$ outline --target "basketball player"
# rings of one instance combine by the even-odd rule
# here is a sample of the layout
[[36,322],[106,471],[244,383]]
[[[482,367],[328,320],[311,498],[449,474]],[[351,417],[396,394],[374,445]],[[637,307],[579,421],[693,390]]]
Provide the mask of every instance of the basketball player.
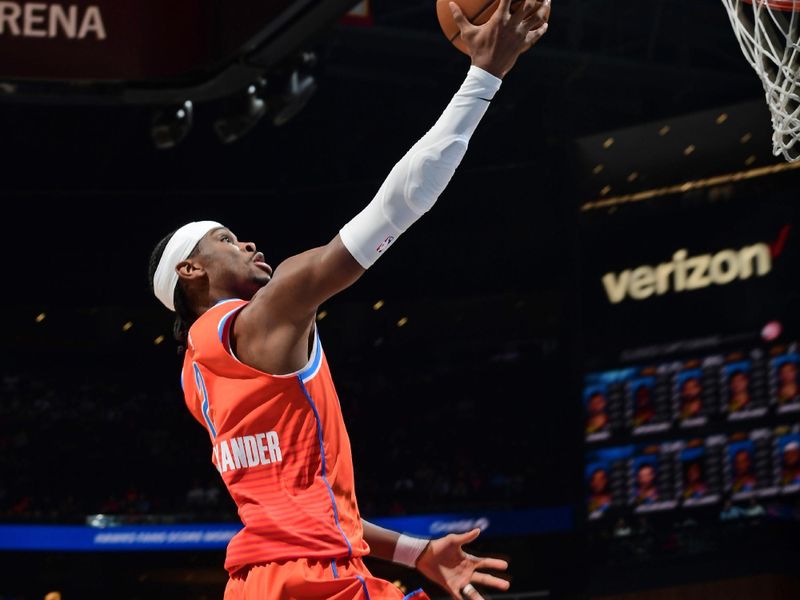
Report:
[[607,428],[609,421],[608,415],[606,411],[607,403],[604,393],[596,392],[591,395],[587,404],[587,408],[588,414],[585,429],[587,435],[599,432]]
[[685,379],[681,387],[681,420],[688,420],[699,416],[703,407],[702,392],[702,388],[699,378],[693,376]]
[[650,387],[644,385],[639,385],[634,392],[635,403],[634,420],[634,427],[640,427],[649,424],[655,416],[655,410],[653,406]]
[[686,466],[684,491],[683,495],[684,499],[696,499],[701,498],[707,494],[708,490],[707,486],[704,480],[703,469],[700,461],[692,461]]
[[753,491],[757,485],[757,479],[752,472],[752,460],[750,452],[746,449],[740,449],[735,453],[733,461],[734,469],[734,478],[732,486],[732,490],[736,493]]
[[800,442],[793,440],[784,446],[783,455],[783,465],[781,483],[785,486],[800,484]]
[[[394,167],[373,200],[326,245],[287,259],[273,271],[254,243],[239,241],[232,231],[213,221],[191,222],[166,237],[154,248],[150,268],[154,294],[176,314],[176,337],[186,346],[181,380],[188,408],[210,435],[213,462],[238,508],[244,527],[228,544],[225,566],[230,575],[224,600],[399,599],[403,595],[395,586],[372,576],[361,559],[368,554],[416,568],[456,599],[480,600],[475,583],[505,591],[509,582],[481,571],[508,568],[505,561],[468,555],[461,547],[477,538],[479,530],[434,540],[418,539],[382,529],[362,520],[357,506],[349,438],[314,320],[319,304],[354,283],[410,225],[431,208],[448,183],[466,151],[468,142],[508,70],[546,32],[550,9],[549,0],[528,0],[512,14],[510,0],[500,0],[498,10],[484,26],[473,26],[454,3],[450,6],[473,61],[465,81],[437,122]],[[421,600],[428,597],[419,589],[406,597]]]
[[730,392],[729,407],[729,413],[735,413],[741,411],[748,407],[750,402],[749,385],[749,378],[746,372],[739,370],[732,373],[729,379]]
[[590,476],[589,485],[591,492],[590,498],[588,504],[590,514],[599,516],[611,506],[612,498],[608,490],[608,475],[607,470],[601,467],[594,470]]
[[796,402],[800,396],[800,386],[798,386],[798,368],[796,363],[792,362],[785,362],[778,369],[779,388],[778,393],[778,404],[782,405]]
[[635,502],[637,505],[644,504],[651,504],[659,500],[659,494],[656,482],[656,470],[654,465],[649,463],[644,463],[638,468],[637,475],[637,484],[638,488]]

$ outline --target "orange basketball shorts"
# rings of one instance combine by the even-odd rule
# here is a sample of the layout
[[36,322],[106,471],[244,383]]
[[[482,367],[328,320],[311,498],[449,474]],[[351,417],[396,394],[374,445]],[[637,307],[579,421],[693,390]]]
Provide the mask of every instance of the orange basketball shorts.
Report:
[[266,563],[240,569],[229,578],[224,594],[224,600],[430,600],[421,589],[404,596],[400,589],[389,582],[373,577],[360,558],[339,559],[335,564],[328,560],[300,559]]

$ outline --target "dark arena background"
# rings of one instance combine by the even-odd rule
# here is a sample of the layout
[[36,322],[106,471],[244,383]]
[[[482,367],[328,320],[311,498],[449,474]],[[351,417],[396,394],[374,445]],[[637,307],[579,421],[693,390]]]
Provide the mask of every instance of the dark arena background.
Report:
[[[743,56],[723,6],[715,0],[554,0],[549,32],[512,70],[472,140],[466,158],[437,205],[357,284],[320,307],[317,317],[352,443],[361,516],[396,530],[431,538],[481,527],[474,552],[510,559],[511,589],[486,598],[782,600],[800,598],[800,171],[771,152],[772,126],[760,81]],[[0,403],[0,600],[222,599],[225,546],[241,522],[210,458],[209,437],[185,409],[170,315],[148,291],[149,252],[164,235],[187,221],[214,218],[257,245],[271,264],[326,242],[372,198],[393,165],[434,122],[462,80],[470,62],[441,35],[433,0],[311,1],[114,3],[0,3],[0,197],[3,208],[3,324]],[[372,572],[410,591],[424,584],[433,599],[445,594],[405,567],[369,560]],[[66,17],[48,29],[48,13],[58,6]]]

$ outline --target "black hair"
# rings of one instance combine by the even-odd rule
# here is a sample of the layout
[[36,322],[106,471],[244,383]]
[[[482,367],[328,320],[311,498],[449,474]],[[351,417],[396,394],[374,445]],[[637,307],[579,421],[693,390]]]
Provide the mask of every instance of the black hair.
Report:
[[741,369],[736,369],[731,371],[729,375],[729,381],[730,381],[735,377],[739,375],[741,375],[747,377],[747,374],[745,370]]
[[683,469],[686,474],[690,468],[695,464],[700,470],[702,475],[705,475],[704,470],[705,472],[704,466],[701,459],[694,459],[684,463]]
[[[192,311],[185,291],[179,281],[174,293],[173,300],[176,315],[173,327],[173,337],[178,343],[178,354],[182,355],[186,349],[189,328],[197,318]],[[150,290],[154,293],[154,276],[167,244],[175,233],[174,230],[157,243],[151,254],[148,275]],[[189,257],[195,256],[198,251],[198,245],[190,253]]]

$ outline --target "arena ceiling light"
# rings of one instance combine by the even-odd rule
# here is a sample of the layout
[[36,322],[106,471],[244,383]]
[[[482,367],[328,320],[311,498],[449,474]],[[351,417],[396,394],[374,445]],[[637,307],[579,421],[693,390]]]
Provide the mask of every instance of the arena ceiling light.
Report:
[[266,103],[263,99],[264,89],[267,81],[260,77],[257,82],[248,86],[245,93],[234,99],[226,113],[214,122],[213,128],[220,141],[225,144],[229,144],[240,139],[250,131],[263,117],[267,111]]
[[193,103],[187,100],[180,104],[160,110],[154,116],[150,131],[151,138],[157,149],[169,149],[174,147],[182,141],[192,128],[193,120]]
[[278,97],[277,101],[271,105],[272,121],[275,126],[280,126],[285,124],[297,115],[305,106],[317,90],[317,85],[315,79],[310,75],[300,75],[297,71],[291,76],[286,89],[282,95]]
[[305,52],[298,56],[294,67],[289,70],[282,78],[278,78],[279,83],[275,85],[275,90],[267,95],[267,106],[274,126],[282,126],[296,116],[306,105],[317,90],[317,85],[312,72],[317,62],[316,54],[310,52]]
[[273,72],[268,80],[261,77],[247,87],[245,92],[229,100],[222,116],[214,122],[213,128],[221,143],[230,144],[242,138],[268,113],[274,126],[282,126],[295,117],[307,104],[318,88],[312,72],[317,63],[317,56],[312,52],[302,52],[288,61]]

